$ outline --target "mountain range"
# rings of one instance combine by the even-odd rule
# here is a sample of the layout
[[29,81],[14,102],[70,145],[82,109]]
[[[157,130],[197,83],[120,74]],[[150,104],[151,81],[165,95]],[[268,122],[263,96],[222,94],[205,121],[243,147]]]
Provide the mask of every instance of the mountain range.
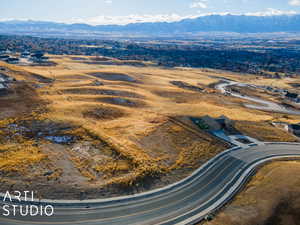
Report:
[[212,15],[208,16],[204,16],[193,19],[186,19],[176,22],[166,23],[168,22],[142,23],[134,23],[126,25],[100,25],[94,26],[86,24],[68,24],[51,22],[31,21],[12,21],[0,22],[0,33],[5,34],[57,34],[69,34],[71,35],[75,33],[88,34],[99,34],[103,33],[120,34],[135,34],[155,36],[156,35],[174,35],[187,33],[210,32],[225,32],[248,33],[261,33],[284,32],[300,32],[300,15],[259,16],[232,15]]

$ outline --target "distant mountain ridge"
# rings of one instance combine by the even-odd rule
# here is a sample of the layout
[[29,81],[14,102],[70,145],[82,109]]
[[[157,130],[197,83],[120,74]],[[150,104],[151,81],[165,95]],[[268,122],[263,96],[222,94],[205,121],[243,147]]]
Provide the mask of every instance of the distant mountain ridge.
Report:
[[125,25],[102,25],[94,26],[86,24],[68,24],[51,22],[31,21],[14,21],[0,22],[0,33],[32,33],[72,33],[76,32],[83,33],[102,33],[117,33],[154,35],[167,34],[198,33],[196,32],[225,32],[248,33],[296,32],[300,32],[300,15],[259,16],[232,15],[210,15],[192,19],[185,19],[178,22],[166,23],[168,22],[142,23],[136,23]]

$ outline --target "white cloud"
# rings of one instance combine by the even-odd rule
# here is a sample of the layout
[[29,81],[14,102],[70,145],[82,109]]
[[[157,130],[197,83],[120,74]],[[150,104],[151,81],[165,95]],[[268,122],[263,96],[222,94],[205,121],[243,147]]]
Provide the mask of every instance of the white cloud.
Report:
[[113,3],[112,0],[105,0],[103,1],[107,4],[112,4]]
[[288,15],[294,15],[298,13],[295,11],[283,11],[271,8],[269,8],[264,11],[260,12],[252,12],[241,14],[234,14],[229,12],[213,13],[203,13],[199,12],[195,14],[191,15],[186,15],[184,16],[176,14],[155,14],[139,15],[137,14],[125,16],[100,16],[83,19],[79,18],[74,18],[66,22],[71,23],[86,23],[92,25],[126,25],[132,23],[156,22],[174,22],[179,21],[185,19],[191,19],[204,16],[215,15],[236,15],[259,16],[265,16]]
[[[142,15],[136,14],[124,16],[99,16],[87,18],[73,18],[67,21],[55,21],[57,22],[61,22],[70,24],[75,23],[83,23],[93,25],[126,25],[132,23],[155,22],[174,22],[179,21],[185,19],[191,19],[204,16],[215,15],[236,15],[259,16],[265,16],[288,15],[294,15],[298,13],[295,11],[282,11],[277,9],[269,8],[264,11],[260,12],[252,12],[241,14],[236,14],[228,12],[222,12],[214,13],[216,12],[208,13],[202,13],[199,11],[194,14],[190,15],[166,14],[150,14]],[[30,20],[27,18],[11,18],[3,19],[0,19],[0,22],[15,20],[19,20],[23,21]]]
[[203,0],[201,1],[194,2],[190,4],[190,8],[197,8],[206,9],[207,8],[207,4],[204,2],[207,2]]
[[68,23],[86,23],[92,25],[126,25],[132,23],[156,22],[174,22],[179,21],[185,19],[191,19],[203,16],[216,15],[236,15],[259,16],[265,16],[288,15],[294,15],[298,13],[294,11],[283,11],[271,8],[269,8],[262,12],[252,12],[241,14],[233,14],[228,12],[216,13],[203,13],[199,12],[195,14],[182,16],[177,14],[157,14],[149,15],[151,14],[143,15],[139,15],[137,14],[125,16],[100,16],[88,18],[84,19],[76,18],[71,19]]
[[71,19],[68,23],[85,23],[93,25],[113,25],[111,24],[125,25],[131,23],[155,22],[174,22],[189,18],[195,18],[200,16],[198,15],[189,15],[183,16],[176,14],[161,14],[149,15],[151,14],[143,15],[139,15],[135,14],[137,15],[119,16],[101,16],[93,17],[85,19],[75,18]]
[[290,0],[289,3],[289,5],[294,6],[300,6],[300,0]]
[[0,21],[1,22],[17,21],[25,21],[23,22],[27,21],[31,21],[33,19],[23,18],[1,18]]
[[293,15],[297,14],[297,12],[292,10],[288,11],[284,11],[276,9],[270,8],[268,8],[268,9],[262,12],[247,13],[244,15],[255,16],[268,16],[289,15]]

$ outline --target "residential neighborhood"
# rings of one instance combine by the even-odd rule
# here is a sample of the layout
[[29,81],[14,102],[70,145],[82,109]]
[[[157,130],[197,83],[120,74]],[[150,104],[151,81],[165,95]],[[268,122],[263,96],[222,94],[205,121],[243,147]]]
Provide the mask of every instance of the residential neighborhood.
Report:
[[49,58],[45,56],[45,53],[41,51],[29,52],[31,51],[26,50],[22,52],[15,52],[5,49],[0,49],[0,61],[3,61],[10,64],[28,65],[35,64],[40,64],[48,62],[48,60]]
[[0,96],[3,96],[8,94],[8,90],[9,84],[13,82],[14,80],[14,79],[2,73],[0,73]]

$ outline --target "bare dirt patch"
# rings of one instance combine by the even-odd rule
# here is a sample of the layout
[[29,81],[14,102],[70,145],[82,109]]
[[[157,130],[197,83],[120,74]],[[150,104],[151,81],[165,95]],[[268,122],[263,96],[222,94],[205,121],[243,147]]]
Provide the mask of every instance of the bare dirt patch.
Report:
[[148,150],[150,155],[156,158],[160,158],[162,163],[175,169],[186,168],[197,168],[212,156],[227,148],[226,144],[220,142],[215,140],[206,133],[199,130],[193,126],[190,120],[186,116],[181,118],[169,118],[169,120],[158,127],[139,140],[139,145]]
[[124,98],[119,98],[121,97],[116,98],[110,97],[105,97],[103,98],[97,98],[94,100],[101,102],[110,104],[123,106],[136,108],[139,107],[144,107],[146,105],[143,101],[130,99]]
[[154,94],[161,97],[170,99],[174,102],[179,103],[187,103],[197,99],[199,100],[200,99],[203,97],[200,93],[191,94],[190,92],[186,92],[182,91],[183,92],[175,91],[167,91],[160,90],[156,91],[153,91]]
[[5,192],[5,188],[13,187],[18,190],[38,190],[45,198],[75,198],[79,190],[93,187],[97,189],[109,181],[112,173],[118,173],[119,176],[126,174],[132,169],[131,164],[129,159],[121,155],[112,147],[98,137],[81,127],[70,124],[56,122],[48,119],[33,119],[42,115],[32,114],[22,118],[16,118],[8,120],[0,121],[0,172],[2,180],[2,184],[0,190]]
[[118,96],[123,97],[138,98],[142,98],[142,96],[133,92],[124,91],[116,90],[102,89],[84,88],[75,88],[71,89],[65,89],[61,91],[66,94],[92,95],[101,95]]
[[98,72],[96,73],[89,73],[89,75],[106,80],[113,81],[118,81],[133,82],[137,82],[134,78],[126,74],[116,73]]
[[92,79],[91,77],[84,75],[78,75],[80,74],[76,75],[76,74],[74,75],[63,75],[58,77],[60,81],[62,80],[69,81],[69,82],[73,80],[83,80]]
[[71,60],[78,61],[83,61],[88,59],[81,57],[80,57],[70,57]]
[[183,89],[194,91],[199,92],[201,92],[205,89],[200,88],[200,87],[189,84],[185,82],[179,81],[171,81],[170,83],[173,85]]
[[111,107],[103,106],[101,107],[95,107],[84,112],[83,111],[83,116],[85,117],[94,119],[99,120],[111,120],[119,118],[124,116],[127,114],[122,110],[117,108]]
[[134,61],[117,61],[114,60],[110,61],[84,61],[83,63],[90,65],[109,65],[122,66],[122,65],[138,67],[145,67],[146,65],[147,64],[136,61],[132,62]]

